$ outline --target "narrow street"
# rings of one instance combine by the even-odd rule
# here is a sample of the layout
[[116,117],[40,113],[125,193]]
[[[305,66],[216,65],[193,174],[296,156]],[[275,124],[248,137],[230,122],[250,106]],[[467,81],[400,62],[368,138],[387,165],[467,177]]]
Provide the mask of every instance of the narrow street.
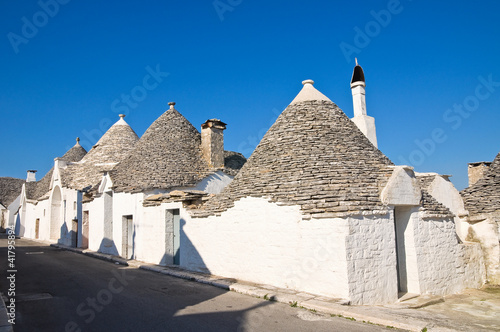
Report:
[[[389,330],[382,327],[316,313],[303,309],[223,290],[211,286],[107,262],[22,239],[17,239],[15,252],[16,278],[16,323],[13,331],[378,331]],[[7,268],[7,240],[4,235],[0,240],[0,254],[2,265],[0,291],[6,296],[9,287]]]

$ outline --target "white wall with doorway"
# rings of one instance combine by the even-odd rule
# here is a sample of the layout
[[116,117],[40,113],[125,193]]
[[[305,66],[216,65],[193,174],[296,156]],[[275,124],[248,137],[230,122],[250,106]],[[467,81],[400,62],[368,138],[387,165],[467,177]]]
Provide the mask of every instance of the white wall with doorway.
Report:
[[418,220],[419,214],[419,207],[397,206],[394,210],[394,225],[396,237],[395,239],[396,243],[397,268],[398,288],[398,292],[403,293],[407,293],[420,294],[419,269],[417,259],[417,249],[415,239],[415,224]]
[[180,266],[190,270],[208,272],[212,274],[329,296],[345,298],[349,298],[348,271],[346,256],[346,237],[349,233],[348,221],[344,219],[321,219],[303,220],[299,206],[281,206],[264,198],[247,197],[235,202],[234,207],[224,212],[219,216],[212,216],[205,218],[192,218],[181,210],[181,225]]
[[143,209],[142,205],[144,194],[140,193],[133,194],[125,193],[113,193],[113,241],[118,251],[118,254],[123,257],[125,254],[123,251],[124,241],[123,234],[128,231],[123,228],[123,220],[124,216],[130,216],[132,220],[132,235],[128,238],[134,242],[128,245],[132,248],[132,253],[128,253],[129,258],[137,259],[141,259],[141,254],[139,251],[141,247],[139,243],[142,237],[141,232],[142,228],[140,224],[143,217]]
[[164,203],[158,206],[146,207],[143,208],[144,213],[143,218],[139,224],[139,233],[138,252],[138,259],[158,264],[169,265],[173,264],[172,252],[173,250],[173,243],[166,239],[172,236],[167,228],[167,210],[182,210],[182,203],[177,202],[175,203]]

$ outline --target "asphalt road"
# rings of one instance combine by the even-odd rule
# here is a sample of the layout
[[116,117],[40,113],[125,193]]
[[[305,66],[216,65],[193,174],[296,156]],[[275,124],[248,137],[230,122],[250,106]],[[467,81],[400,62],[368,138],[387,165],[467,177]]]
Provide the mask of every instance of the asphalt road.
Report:
[[[122,266],[22,239],[17,239],[15,252],[16,276],[16,320],[14,331],[209,331],[395,331],[377,326],[319,314],[303,309],[227,291],[210,286],[147,271]],[[0,291],[6,296],[8,289],[7,240],[4,235],[0,239],[1,284]]]

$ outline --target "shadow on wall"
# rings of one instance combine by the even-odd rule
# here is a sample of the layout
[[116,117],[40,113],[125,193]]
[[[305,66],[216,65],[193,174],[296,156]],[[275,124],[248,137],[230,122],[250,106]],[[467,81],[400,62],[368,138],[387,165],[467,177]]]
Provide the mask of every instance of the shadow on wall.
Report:
[[108,238],[103,238],[103,239],[99,247],[98,252],[112,255],[119,256],[119,254],[116,246],[113,240]]
[[69,230],[69,229],[66,222],[63,222],[62,226],[60,228],[60,233],[59,238],[57,241],[57,243],[67,246],[73,247],[77,248],[77,234],[76,230]]
[[24,227],[21,223],[21,218],[18,212],[15,216],[15,235],[18,236],[23,236],[20,234],[24,233]]
[[186,223],[185,219],[181,218],[178,223],[173,222],[173,227],[166,226],[167,231],[171,228],[172,232],[166,232],[165,247],[164,254],[159,265],[174,266],[178,266],[193,271],[207,273],[211,273],[195,246],[186,234],[184,230]]

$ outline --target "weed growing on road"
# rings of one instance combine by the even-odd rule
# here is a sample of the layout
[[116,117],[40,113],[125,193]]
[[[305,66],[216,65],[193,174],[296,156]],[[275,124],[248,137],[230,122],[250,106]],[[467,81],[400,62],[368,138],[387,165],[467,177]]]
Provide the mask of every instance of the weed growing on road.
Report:
[[[331,314],[331,317],[335,317],[344,318],[352,321],[356,321],[356,319],[352,317],[347,317],[340,314],[336,315],[335,314]],[[374,323],[368,322],[363,321],[363,323],[367,323],[372,324]]]
[[295,308],[295,306],[296,308],[298,304],[297,301],[293,301],[295,302],[290,302],[290,306]]

